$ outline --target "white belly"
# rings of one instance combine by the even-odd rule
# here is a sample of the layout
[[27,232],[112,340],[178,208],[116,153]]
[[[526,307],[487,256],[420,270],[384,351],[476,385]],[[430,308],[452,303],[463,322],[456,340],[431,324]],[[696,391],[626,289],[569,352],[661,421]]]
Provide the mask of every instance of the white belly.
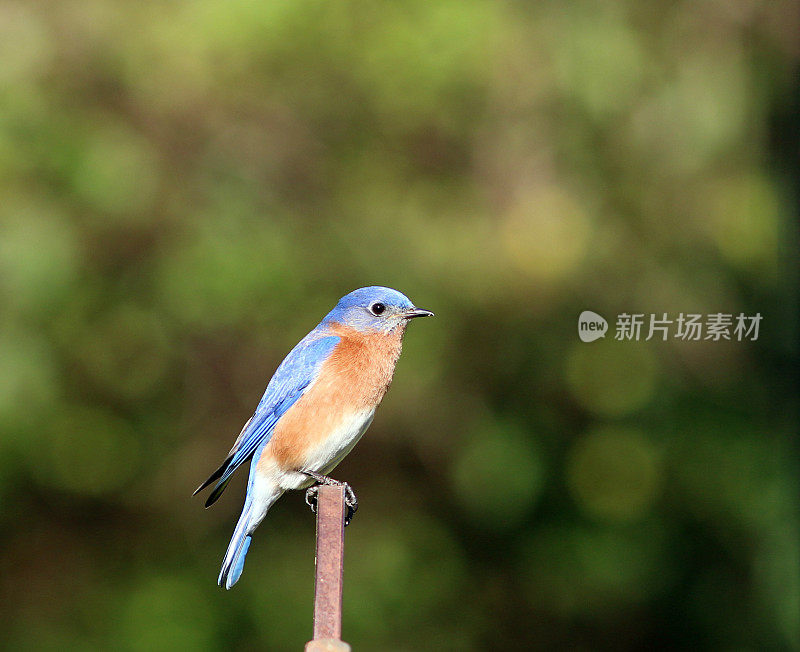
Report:
[[[343,419],[337,427],[326,437],[320,437],[317,444],[308,451],[302,468],[326,475],[336,467],[353,448],[370,425],[374,417],[375,409],[371,409],[353,413]],[[310,486],[315,481],[304,474],[294,472],[282,473],[280,485],[285,489],[298,489]]]

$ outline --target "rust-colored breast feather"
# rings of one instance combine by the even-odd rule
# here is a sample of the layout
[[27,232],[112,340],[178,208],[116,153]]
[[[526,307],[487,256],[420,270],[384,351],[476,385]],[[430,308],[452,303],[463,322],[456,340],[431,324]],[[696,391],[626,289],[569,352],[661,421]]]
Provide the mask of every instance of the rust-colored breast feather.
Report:
[[262,459],[272,458],[282,469],[301,469],[309,450],[318,445],[348,417],[358,412],[372,410],[380,403],[391,382],[395,366],[401,352],[404,324],[388,334],[366,333],[335,323],[331,328],[332,333],[339,336],[341,340],[321,368],[318,377],[299,400],[290,408],[277,424],[268,448],[272,455],[265,455]]

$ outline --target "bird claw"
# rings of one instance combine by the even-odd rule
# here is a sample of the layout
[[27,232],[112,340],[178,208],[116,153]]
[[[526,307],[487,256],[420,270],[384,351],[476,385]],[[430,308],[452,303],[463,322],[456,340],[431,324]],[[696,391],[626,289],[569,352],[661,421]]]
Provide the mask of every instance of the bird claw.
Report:
[[[343,486],[345,494],[345,500],[346,512],[344,522],[345,526],[349,525],[358,508],[358,501],[355,493],[352,488],[348,483],[335,480],[326,476],[320,476],[314,479],[318,482],[306,490],[305,499],[306,504],[310,507],[313,513],[317,513],[319,485],[326,485]],[[315,477],[310,472],[305,473],[311,477]]]
[[347,512],[345,516],[345,526],[349,525],[358,508],[358,501],[355,493],[349,484],[345,482],[343,484],[345,492],[345,504],[347,508]]
[[305,499],[306,504],[308,505],[313,513],[317,513],[318,495],[318,489],[319,485],[313,485],[306,490]]

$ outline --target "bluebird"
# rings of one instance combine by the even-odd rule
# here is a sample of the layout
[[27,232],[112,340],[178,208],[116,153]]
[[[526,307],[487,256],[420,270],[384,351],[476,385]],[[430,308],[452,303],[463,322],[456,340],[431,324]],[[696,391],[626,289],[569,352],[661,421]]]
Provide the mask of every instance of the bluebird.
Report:
[[[244,506],[225,555],[217,583],[229,590],[239,579],[252,536],[269,509],[285,491],[308,488],[314,483],[343,484],[327,476],[352,449],[371,423],[376,409],[390,385],[408,321],[413,318],[434,315],[430,311],[418,308],[402,293],[386,287],[373,286],[358,289],[344,296],[316,327],[301,340],[281,363],[269,383],[252,417],[247,421],[224,462],[195,490],[195,494],[217,481],[205,504],[207,508],[220,497],[237,468],[251,460]],[[350,517],[358,506],[351,489],[345,485]]]

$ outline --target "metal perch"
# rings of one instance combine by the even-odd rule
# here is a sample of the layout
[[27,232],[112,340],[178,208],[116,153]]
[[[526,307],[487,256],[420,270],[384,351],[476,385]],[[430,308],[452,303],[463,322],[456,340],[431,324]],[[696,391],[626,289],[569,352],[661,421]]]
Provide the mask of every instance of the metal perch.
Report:
[[317,491],[316,563],[313,639],[306,644],[305,652],[350,652],[350,646],[341,641],[345,510],[345,487],[341,485],[320,485]]

